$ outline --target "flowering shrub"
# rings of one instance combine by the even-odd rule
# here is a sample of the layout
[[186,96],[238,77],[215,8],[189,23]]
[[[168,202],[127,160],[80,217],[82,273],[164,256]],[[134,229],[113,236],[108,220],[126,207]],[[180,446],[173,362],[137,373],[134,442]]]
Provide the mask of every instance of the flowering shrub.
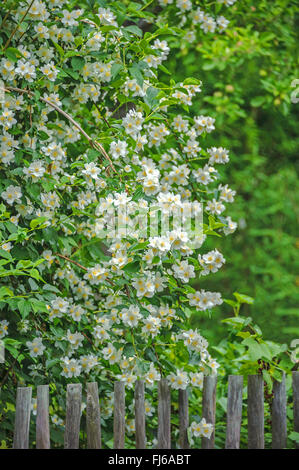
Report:
[[[151,11],[146,11],[147,3],[67,2],[60,0],[34,1],[9,3],[11,9],[2,15],[2,56],[0,64],[1,88],[4,93],[0,121],[2,127],[0,152],[1,244],[1,311],[0,334],[7,352],[7,364],[17,368],[17,379],[26,384],[49,383],[61,394],[66,382],[97,380],[106,397],[102,414],[104,420],[111,416],[111,380],[123,380],[129,390],[139,377],[150,387],[163,375],[168,377],[172,389],[184,389],[189,385],[201,390],[204,374],[216,373],[218,365],[208,351],[208,343],[198,330],[192,330],[188,322],[192,313],[208,311],[222,302],[221,293],[194,289],[188,281],[216,272],[226,261],[217,249],[205,252],[204,239],[234,232],[237,225],[226,212],[225,204],[234,201],[235,191],[221,183],[221,166],[229,161],[229,151],[221,147],[204,148],[205,135],[213,131],[215,120],[205,114],[190,118],[189,109],[202,91],[201,82],[193,77],[178,83],[168,76],[167,57],[169,52],[168,37],[182,37],[224,30],[227,20],[201,11],[188,0],[150,2]],[[191,425],[194,437],[212,434],[211,426],[203,421]],[[157,221],[155,234],[140,230],[146,218],[154,216]],[[59,425],[60,397],[53,397],[52,420]],[[204,220],[198,231],[192,222],[187,232],[184,228],[191,215]],[[147,416],[153,414],[151,391],[147,399]],[[229,4],[234,1],[218,1],[216,11]],[[163,225],[166,218],[169,222],[168,229]]]

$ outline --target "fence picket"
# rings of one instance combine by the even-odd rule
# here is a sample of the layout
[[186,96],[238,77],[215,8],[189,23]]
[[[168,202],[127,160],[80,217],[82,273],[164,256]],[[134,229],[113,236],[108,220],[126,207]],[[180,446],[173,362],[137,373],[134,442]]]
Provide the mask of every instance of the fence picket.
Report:
[[[293,402],[294,422],[294,431],[299,433],[299,371],[293,371],[292,375],[293,391]],[[296,448],[299,449],[299,442],[295,444]]]
[[100,409],[98,391],[98,385],[96,382],[87,383],[87,391],[86,414],[87,443],[87,449],[101,449],[101,428]]
[[144,389],[144,381],[138,380],[135,386],[135,431],[136,445],[136,449],[146,449],[146,441],[145,418],[145,412]]
[[115,382],[114,387],[114,449],[124,449],[125,441],[125,387],[124,382],[118,381],[120,382]]
[[32,387],[18,387],[17,390],[16,404],[15,419],[14,434],[13,449],[29,449],[29,439],[30,417],[31,407]]
[[226,438],[225,449],[239,449],[240,445],[240,436],[242,416],[242,402],[243,380],[243,376],[237,375],[229,375],[228,388],[227,411],[227,421]]
[[282,449],[286,447],[287,435],[287,427],[286,404],[286,394],[285,375],[283,372],[282,380],[281,382],[275,381],[273,387],[273,393],[274,395],[272,405],[272,449]]
[[171,427],[170,422],[171,402],[171,398],[170,389],[166,378],[162,378],[159,382],[158,387],[158,440],[157,449],[171,449]]
[[248,449],[264,449],[264,386],[263,379],[262,375],[248,375],[248,406],[247,410],[248,416]]
[[[262,374],[248,376],[247,399],[248,435],[248,449],[264,449],[264,382]],[[226,430],[225,449],[239,449],[242,418],[242,406],[243,376],[237,375],[230,375],[228,381]],[[286,374],[283,373],[281,382],[275,381],[273,385],[272,420],[272,449],[278,449],[287,448],[287,409]],[[67,384],[66,417],[64,439],[64,449],[74,449],[79,448],[82,390],[82,384]],[[14,449],[29,449],[29,435],[32,391],[32,387],[18,387],[17,392],[13,444]],[[157,449],[171,449],[171,389],[166,378],[162,378],[158,384],[158,416]],[[87,449],[101,449],[101,414],[97,382],[87,383],[86,429],[87,441]],[[50,449],[49,403],[49,385],[37,386],[36,447],[37,449]],[[202,408],[202,417],[213,426],[213,432],[210,438],[202,437],[201,444],[202,449],[215,449],[216,400],[217,376],[204,376]],[[114,418],[113,429],[114,449],[125,449],[125,385],[123,381],[114,382]],[[146,427],[145,396],[144,383],[141,379],[135,383],[135,449],[146,449]],[[178,391],[179,439],[178,446],[182,449],[190,449],[190,444],[188,438],[189,416],[188,389]],[[293,399],[294,431],[299,433],[299,371],[294,371],[292,375]],[[294,446],[299,449],[299,442]]]
[[215,429],[216,407],[216,397],[217,375],[211,376],[204,376],[203,392],[202,413],[203,418],[205,418],[207,423],[211,423],[213,426],[213,431],[210,438],[202,437],[202,449],[210,449],[214,448],[215,434]]
[[81,417],[82,384],[68,384],[67,387],[66,419],[65,425],[64,444],[65,449],[75,449],[79,448],[80,421]]
[[187,432],[189,424],[189,420],[188,397],[188,391],[187,389],[185,390],[179,390],[179,445],[181,449],[188,449],[190,448],[188,438],[188,434]]
[[49,417],[49,385],[41,385],[37,387],[37,406],[36,429],[36,448],[41,449],[50,449],[50,440]]

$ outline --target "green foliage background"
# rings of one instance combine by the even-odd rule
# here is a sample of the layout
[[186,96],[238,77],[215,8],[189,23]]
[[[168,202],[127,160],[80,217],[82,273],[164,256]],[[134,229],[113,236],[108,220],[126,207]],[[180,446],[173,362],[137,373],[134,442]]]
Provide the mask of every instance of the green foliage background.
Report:
[[[196,114],[207,114],[216,118],[216,131],[212,134],[218,145],[230,149],[231,164],[224,169],[232,186],[238,193],[232,208],[232,218],[239,221],[239,228],[232,237],[219,239],[218,248],[227,259],[226,265],[217,273],[205,280],[201,280],[201,287],[220,288],[228,296],[235,291],[245,293],[254,298],[254,304],[242,306],[242,315],[251,315],[261,328],[265,338],[281,342],[288,342],[299,337],[298,284],[296,273],[298,266],[298,240],[296,241],[298,214],[298,163],[297,157],[299,145],[298,126],[299,103],[291,103],[292,81],[299,77],[297,48],[298,36],[298,2],[289,0],[257,1],[240,0],[231,9],[231,22],[227,31],[211,40],[196,44],[177,44],[178,49],[170,61],[170,70],[176,77],[193,76],[202,79],[204,88],[204,99],[194,104]],[[212,325],[210,319],[194,318],[194,323],[204,330],[212,343],[217,339],[224,338],[226,333],[219,319],[226,316],[230,309],[228,305],[214,310]]]

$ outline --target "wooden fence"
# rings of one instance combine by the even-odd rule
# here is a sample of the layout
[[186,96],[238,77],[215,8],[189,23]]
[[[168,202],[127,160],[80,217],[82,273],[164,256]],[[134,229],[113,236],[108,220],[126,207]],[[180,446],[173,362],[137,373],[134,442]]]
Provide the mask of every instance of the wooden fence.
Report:
[[[264,449],[264,383],[261,375],[250,375],[248,379],[247,413],[248,427],[248,449]],[[225,449],[238,449],[240,445],[240,434],[242,419],[242,406],[243,376],[229,375],[228,387],[226,423],[226,438]],[[68,384],[67,389],[65,430],[64,435],[64,449],[75,449],[79,447],[82,388],[82,384]],[[285,376],[281,382],[274,382],[274,395],[272,405],[272,449],[286,448],[287,429],[286,409],[287,405],[285,381]],[[31,387],[19,387],[17,391],[13,448],[18,449],[28,449],[32,390]],[[101,427],[99,397],[97,383],[87,383],[86,425],[87,449],[101,449]],[[171,449],[171,392],[166,379],[162,379],[158,385],[158,416],[157,449]],[[49,408],[49,389],[48,385],[37,386],[36,447],[40,449],[50,448]],[[202,415],[208,423],[213,423],[214,431],[210,439],[202,438],[201,448],[206,449],[214,448],[217,426],[215,422],[216,408],[216,396],[217,376],[205,376],[203,387]],[[123,382],[116,382],[114,386],[114,449],[123,449],[125,441],[125,387]],[[136,449],[146,449],[146,431],[144,397],[144,384],[141,380],[135,383],[135,423]],[[188,394],[187,390],[179,390],[179,448],[184,449],[189,449],[187,430],[189,426]],[[294,425],[294,431],[299,432],[299,372],[292,372]]]

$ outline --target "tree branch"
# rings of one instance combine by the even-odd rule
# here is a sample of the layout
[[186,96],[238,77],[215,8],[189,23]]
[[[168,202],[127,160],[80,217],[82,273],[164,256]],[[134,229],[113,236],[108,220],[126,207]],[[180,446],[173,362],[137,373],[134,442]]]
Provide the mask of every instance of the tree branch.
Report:
[[[88,141],[91,146],[98,151],[109,161],[111,169],[117,174],[118,174],[117,170],[116,170],[112,161],[103,146],[99,143],[91,138],[73,118],[67,113],[54,103],[51,102],[51,101],[41,97],[39,97],[39,100],[47,104],[52,107],[58,112],[71,122],[80,132]],[[13,91],[22,94],[27,94],[30,96],[34,96],[33,92],[29,90],[13,87],[0,88],[7,92]]]
[[75,261],[66,256],[59,253],[55,253],[55,256],[59,257],[73,264],[86,271],[88,270],[87,268]]
[[[5,45],[3,49],[3,51],[5,51],[9,45],[13,37],[17,31],[20,25],[23,21],[27,15],[33,4],[35,0],[32,0],[30,4],[24,14],[20,21],[12,32]],[[2,26],[3,22],[1,25]]]

